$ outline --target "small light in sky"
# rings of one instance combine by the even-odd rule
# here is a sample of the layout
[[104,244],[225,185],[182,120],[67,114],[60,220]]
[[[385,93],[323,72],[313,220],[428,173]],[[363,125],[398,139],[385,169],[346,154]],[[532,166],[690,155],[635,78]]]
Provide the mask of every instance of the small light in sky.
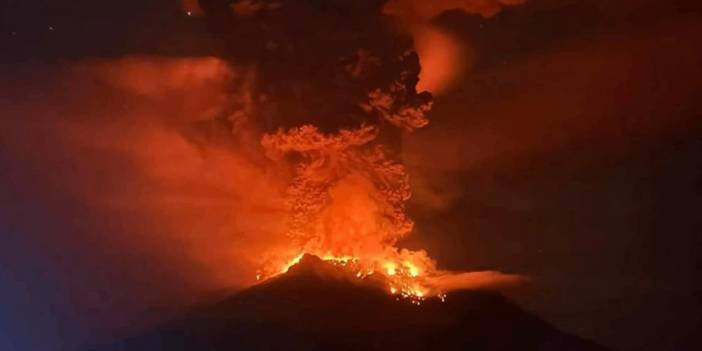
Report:
[[53,26],[49,26],[48,28],[51,32],[52,30],[53,32],[54,28]]
[[187,11],[187,16],[192,16],[192,11]]

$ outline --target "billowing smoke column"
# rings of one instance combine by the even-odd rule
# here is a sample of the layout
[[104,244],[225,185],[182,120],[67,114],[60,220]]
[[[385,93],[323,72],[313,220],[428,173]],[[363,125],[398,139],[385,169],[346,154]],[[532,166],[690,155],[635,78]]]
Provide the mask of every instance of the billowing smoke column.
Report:
[[[264,130],[271,131],[283,127],[294,127],[312,123],[326,133],[349,127],[354,128],[364,123],[378,125],[388,122],[396,124],[423,123],[423,116],[419,116],[420,121],[401,120],[395,113],[410,113],[414,110],[424,109],[431,99],[428,93],[418,94],[415,90],[420,69],[418,58],[413,52],[411,37],[392,30],[392,25],[381,14],[384,1],[248,1],[200,0],[200,9],[206,14],[209,26],[219,40],[221,54],[238,66],[248,66],[256,71],[258,85],[255,90],[257,109],[249,118],[256,121]],[[388,95],[397,100],[387,102]]]
[[[268,254],[268,264],[260,271],[260,278],[266,278],[285,271],[305,253],[313,254],[334,263],[351,267],[360,278],[376,273],[386,276],[392,292],[415,298],[446,291],[439,282],[451,281],[451,288],[461,288],[460,275],[448,280],[446,272],[439,272],[424,251],[399,250],[395,244],[412,231],[413,223],[406,213],[405,204],[411,194],[408,175],[397,156],[400,145],[400,133],[424,127],[432,104],[431,94],[416,91],[420,69],[419,57],[414,51],[412,38],[400,30],[382,13],[386,1],[309,0],[305,1],[248,1],[200,0],[198,10],[204,13],[211,29],[219,39],[223,55],[238,65],[250,68],[256,78],[245,107],[236,105],[225,118],[230,126],[252,125],[261,132],[261,145],[270,160],[289,165],[291,176],[285,195],[290,246]],[[477,281],[473,274],[471,284]]]

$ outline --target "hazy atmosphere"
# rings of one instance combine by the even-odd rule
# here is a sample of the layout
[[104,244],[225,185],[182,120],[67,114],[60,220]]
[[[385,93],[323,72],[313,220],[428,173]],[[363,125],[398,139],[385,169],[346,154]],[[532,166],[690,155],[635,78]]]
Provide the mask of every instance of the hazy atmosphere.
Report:
[[241,290],[284,272],[305,253],[345,266],[351,261],[360,278],[385,270],[391,290],[419,301],[466,289],[497,288],[520,307],[563,330],[615,350],[693,350],[702,346],[698,333],[702,324],[702,218],[702,65],[702,5],[692,0],[515,0],[415,1],[411,0],[199,1],[7,1],[0,8],[0,350],[70,350],[122,338],[178,315],[181,311]]

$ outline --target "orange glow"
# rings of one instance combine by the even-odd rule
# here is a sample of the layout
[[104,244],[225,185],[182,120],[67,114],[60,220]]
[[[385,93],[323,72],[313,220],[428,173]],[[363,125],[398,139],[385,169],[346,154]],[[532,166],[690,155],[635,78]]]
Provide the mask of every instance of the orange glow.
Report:
[[504,8],[523,4],[527,0],[389,0],[384,5],[383,12],[396,18],[403,29],[413,36],[415,49],[420,58],[422,69],[420,75],[420,81],[417,87],[418,91],[428,91],[436,95],[443,94],[454,85],[471,65],[472,58],[467,43],[460,42],[454,35],[431,24],[433,19],[447,11],[457,10],[472,14],[477,14],[487,18],[496,15]]
[[384,265],[385,271],[387,275],[392,276],[396,274],[396,267],[394,263],[392,262],[386,262]]
[[413,277],[416,277],[420,275],[420,270],[413,264],[411,262],[405,261],[404,263],[403,261],[403,266],[407,268],[408,274]]
[[286,273],[290,268],[291,267],[299,263],[302,258],[304,255],[304,253],[301,253],[299,254],[284,265],[281,270],[281,273]]
[[[239,288],[253,283],[263,253],[285,241],[285,216],[281,194],[287,183],[283,176],[254,158],[260,154],[236,134],[235,145],[220,143],[207,121],[231,112],[233,102],[240,99],[236,106],[245,107],[246,80],[244,70],[212,57],[126,57],[118,59],[90,59],[43,68],[44,78],[17,91],[42,91],[41,103],[35,99],[15,99],[3,115],[19,117],[6,119],[13,136],[4,140],[13,151],[51,170],[51,186],[70,195],[74,207],[79,205],[91,227],[85,230],[94,253],[103,251],[149,258],[149,267],[143,268],[139,260],[123,260],[114,264],[125,269],[143,272],[145,277],[162,277],[162,270],[177,272],[176,289],[170,283],[156,284],[151,292],[156,296],[175,294],[192,298],[203,292],[226,288]],[[26,143],[26,135],[35,135],[41,143]],[[24,74],[28,77],[37,68],[30,64]],[[250,144],[256,146],[260,137],[256,137]]]
[[264,277],[270,277],[285,271],[300,260],[303,254],[311,254],[335,265],[346,267],[361,279],[380,271],[389,283],[405,297],[423,298],[428,288],[421,281],[420,272],[434,271],[434,263],[424,251],[399,250],[395,243],[411,231],[413,224],[406,214],[404,205],[410,196],[409,182],[403,166],[391,159],[384,149],[372,144],[378,134],[377,128],[366,126],[351,130],[343,130],[336,134],[323,134],[310,125],[286,131],[282,131],[264,136],[262,143],[272,159],[279,159],[288,152],[300,153],[304,159],[296,168],[296,175],[287,191],[287,204],[290,217],[288,235],[297,249],[288,254],[272,255],[286,258],[272,258],[270,263],[259,272]]
[[393,160],[385,149],[374,143],[378,133],[377,127],[365,126],[355,129],[342,130],[336,134],[324,134],[311,125],[263,136],[262,144],[272,160],[282,160],[287,153],[298,153],[302,160],[295,166],[295,175],[286,192],[287,210],[289,214],[288,228],[289,248],[279,252],[269,251],[269,263],[260,269],[259,275],[265,279],[286,272],[306,254],[314,255],[329,263],[347,269],[361,280],[376,272],[387,285],[390,292],[418,304],[428,296],[439,296],[454,287],[465,288],[470,285],[460,285],[461,275],[437,270],[435,263],[424,250],[414,251],[397,248],[396,243],[411,232],[414,223],[406,214],[405,203],[411,196],[408,176],[403,165]]
[[[359,280],[375,274],[387,282],[391,292],[417,303],[427,297],[445,293],[437,278],[452,274],[437,270],[435,263],[424,250],[413,251],[399,248],[397,242],[410,234],[414,224],[406,213],[405,206],[411,195],[409,177],[403,164],[396,159],[395,154],[378,140],[383,128],[399,128],[408,132],[426,126],[429,122],[426,116],[432,105],[430,100],[405,99],[425,90],[438,94],[449,88],[467,66],[466,50],[449,34],[427,25],[412,25],[411,29],[422,66],[419,83],[417,87],[404,85],[401,78],[388,87],[377,87],[368,92],[367,99],[358,104],[368,114],[375,114],[387,123],[365,125],[352,129],[342,129],[332,133],[322,133],[313,124],[262,135],[260,143],[268,159],[281,167],[289,165],[292,176],[283,194],[284,210],[287,217],[284,233],[290,240],[275,247],[271,246],[260,252],[266,261],[255,275],[259,281],[287,272],[307,254],[316,256],[329,263],[350,270]],[[239,1],[231,8],[238,16],[246,16],[264,10],[275,10],[277,5],[265,5],[261,2]],[[160,91],[159,87],[149,87],[153,80],[148,76],[159,67],[146,67],[143,72],[133,77],[135,90]],[[185,71],[173,78],[177,80],[193,76],[200,79],[220,70],[214,61],[193,71]],[[186,11],[197,11],[196,2],[184,1]]]
[[[425,251],[400,249],[397,242],[411,233],[413,225],[404,208],[411,195],[409,177],[404,166],[378,140],[380,126],[368,125],[327,134],[309,125],[242,140],[255,140],[271,162],[263,166],[251,162],[246,150],[223,148],[203,142],[192,142],[178,132],[184,126],[221,115],[235,101],[244,108],[242,114],[254,109],[250,97],[251,75],[214,58],[163,60],[129,58],[116,62],[92,65],[111,85],[146,103],[142,112],[123,120],[125,125],[110,131],[117,133],[112,137],[86,141],[102,149],[113,148],[119,153],[128,155],[143,177],[166,189],[157,197],[136,200],[122,194],[107,196],[112,205],[131,207],[140,200],[160,213],[179,213],[187,210],[187,217],[169,221],[190,233],[209,233],[207,240],[187,237],[194,245],[189,255],[215,269],[219,281],[228,282],[240,275],[231,273],[255,265],[261,267],[248,276],[260,281],[285,273],[308,253],[349,271],[359,280],[372,276],[387,283],[387,291],[416,303],[431,296],[439,296],[453,289],[470,287],[472,283],[486,284],[477,275],[463,276],[438,270],[435,263]],[[428,123],[424,115],[431,105],[412,109],[398,103],[391,92],[383,94],[383,103],[374,103],[375,95],[369,93],[369,108],[382,109],[383,115],[392,125],[408,130],[422,127]],[[280,175],[279,168],[289,164],[288,154],[300,156],[291,166],[290,178]],[[208,226],[201,229],[199,209],[213,207],[209,213],[217,216],[204,221]],[[93,135],[84,130],[76,130],[70,135],[81,139]],[[241,94],[230,94],[232,86]],[[183,97],[174,92],[188,92]],[[229,118],[241,118],[238,113]],[[215,234],[219,241],[211,240]]]
[[411,32],[413,36],[415,44],[415,49],[420,57],[421,67],[420,80],[417,86],[418,91],[429,91],[435,95],[439,95],[447,91],[458,81],[471,64],[471,58],[468,52],[468,48],[457,40],[452,34],[429,25],[416,25],[411,28]]

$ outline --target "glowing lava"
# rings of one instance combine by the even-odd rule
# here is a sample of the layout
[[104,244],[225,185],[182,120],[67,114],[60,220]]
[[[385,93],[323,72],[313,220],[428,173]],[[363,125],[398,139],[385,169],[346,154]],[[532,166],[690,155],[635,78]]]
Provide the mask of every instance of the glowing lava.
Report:
[[[293,265],[299,262],[304,254],[311,254],[335,265],[342,266],[352,271],[361,279],[376,273],[384,274],[389,285],[388,289],[404,297],[422,299],[431,292],[436,293],[423,281],[425,274],[435,271],[435,264],[424,251],[413,251],[396,248],[396,242],[412,230],[413,223],[406,214],[405,203],[410,197],[409,179],[402,164],[394,160],[391,153],[382,145],[378,143],[379,127],[363,126],[356,129],[346,129],[334,134],[324,134],[311,125],[264,136],[263,143],[271,159],[282,160],[286,154],[295,153],[300,159],[295,165],[295,176],[287,190],[286,202],[289,213],[289,236],[295,249],[291,254],[271,259],[271,263],[259,273],[261,279],[285,272]],[[392,104],[383,104],[384,108],[392,108]],[[413,115],[414,120],[422,116]]]
[[412,303],[419,304],[427,297],[435,296],[443,300],[449,290],[486,286],[493,282],[509,284],[520,281],[517,277],[504,275],[494,272],[454,273],[437,270],[435,262],[422,250],[415,251],[398,248],[396,243],[411,232],[414,224],[405,212],[405,203],[410,197],[409,179],[404,166],[392,158],[393,154],[377,141],[379,133],[378,127],[363,126],[357,129],[342,130],[335,134],[324,134],[311,125],[266,135],[262,142],[272,160],[286,160],[287,154],[295,154],[294,175],[286,195],[287,210],[289,214],[288,233],[290,247],[284,252],[272,252],[267,263],[259,272],[258,279],[266,279],[286,272],[307,254],[314,255],[331,264],[343,267],[362,280],[372,275],[380,275],[390,294],[409,299]]
[[[402,262],[388,261],[378,264],[378,262],[365,262],[358,258],[347,256],[334,256],[329,254],[320,257],[322,261],[338,267],[343,267],[353,273],[357,279],[365,279],[374,274],[382,276],[382,280],[388,285],[388,291],[390,294],[409,299],[414,303],[418,304],[428,296],[439,296],[443,300],[446,296],[440,292],[434,292],[432,288],[425,282],[424,278],[418,268],[412,262],[406,261]],[[300,253],[287,262],[283,264],[278,274],[287,273],[291,268],[299,263],[306,253]],[[265,279],[262,275],[257,279]]]

